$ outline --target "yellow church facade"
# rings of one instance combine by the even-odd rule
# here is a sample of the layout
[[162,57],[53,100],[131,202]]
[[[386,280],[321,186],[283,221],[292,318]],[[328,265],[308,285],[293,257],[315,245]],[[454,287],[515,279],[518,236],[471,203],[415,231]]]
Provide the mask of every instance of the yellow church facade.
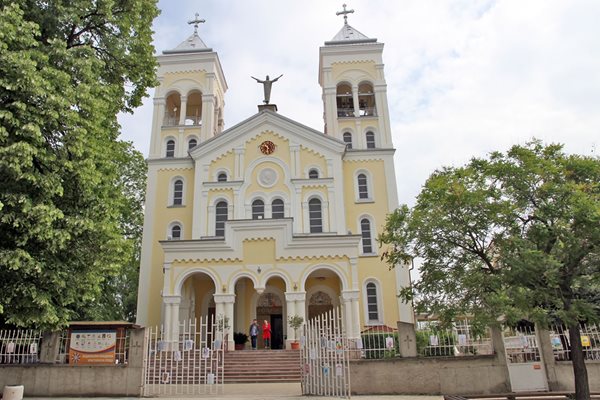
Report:
[[296,339],[294,330],[287,326],[288,317],[296,315],[308,320],[335,307],[341,307],[348,337],[357,339],[364,328],[378,324],[395,327],[398,321],[413,322],[412,307],[396,298],[399,290],[411,283],[407,265],[390,270],[382,260],[376,238],[385,223],[386,215],[397,207],[397,193],[383,60],[383,44],[360,33],[346,22],[338,34],[319,49],[319,82],[323,91],[324,133],[281,115],[274,104],[260,104],[258,113],[224,130],[224,102],[227,84],[217,53],[205,45],[196,32],[179,46],[158,56],[160,85],[155,90],[138,299],[138,324],[161,325],[175,339],[180,321],[214,315],[227,318],[230,332],[247,332],[251,319],[270,320],[273,330],[272,347],[283,348]]

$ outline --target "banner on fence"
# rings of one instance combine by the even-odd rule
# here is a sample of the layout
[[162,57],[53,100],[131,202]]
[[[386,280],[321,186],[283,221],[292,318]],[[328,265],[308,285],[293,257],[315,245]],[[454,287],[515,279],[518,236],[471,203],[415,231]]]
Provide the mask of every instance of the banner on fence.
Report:
[[116,330],[97,330],[93,331],[85,330],[79,330],[77,331],[71,331],[70,337],[69,356],[69,362],[75,365],[94,365],[115,364]]

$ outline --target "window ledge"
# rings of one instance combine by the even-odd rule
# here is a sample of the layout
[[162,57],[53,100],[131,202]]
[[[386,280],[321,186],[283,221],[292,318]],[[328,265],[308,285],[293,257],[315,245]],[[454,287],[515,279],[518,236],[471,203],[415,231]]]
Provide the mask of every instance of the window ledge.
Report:
[[372,252],[373,253],[362,253],[361,252],[360,257],[376,257],[380,256],[376,253]]
[[376,202],[373,200],[375,199],[369,198],[365,199],[357,199],[356,198],[355,203],[372,203]]
[[168,208],[184,208],[186,207],[185,204],[180,204],[182,205],[170,205],[166,207]]

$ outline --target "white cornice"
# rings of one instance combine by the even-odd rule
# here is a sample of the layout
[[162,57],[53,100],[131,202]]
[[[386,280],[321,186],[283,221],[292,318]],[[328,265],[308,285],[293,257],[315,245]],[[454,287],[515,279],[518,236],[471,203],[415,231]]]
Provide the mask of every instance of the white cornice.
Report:
[[184,158],[157,158],[147,159],[146,161],[149,168],[160,169],[189,169],[195,167],[192,159],[188,157]]
[[165,262],[173,262],[177,260],[234,260],[243,261],[243,242],[254,240],[275,239],[275,258],[279,260],[292,258],[335,257],[357,258],[361,235],[311,234],[294,236],[292,232],[292,218],[283,219],[247,220],[227,221],[225,227],[225,239],[215,238],[206,238],[198,240],[175,240],[159,241],[164,252]]
[[348,150],[344,155],[343,161],[355,161],[376,160],[380,160],[394,155],[396,149],[370,149],[368,150]]

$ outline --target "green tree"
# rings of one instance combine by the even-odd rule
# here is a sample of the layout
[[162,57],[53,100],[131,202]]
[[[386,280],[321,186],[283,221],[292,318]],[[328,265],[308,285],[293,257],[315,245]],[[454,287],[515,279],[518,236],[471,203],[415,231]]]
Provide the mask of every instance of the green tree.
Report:
[[580,337],[580,321],[594,322],[600,319],[598,299],[600,281],[600,158],[564,154],[561,145],[546,145],[536,141],[523,146],[514,146],[506,154],[495,152],[486,159],[473,159],[464,167],[443,169],[432,173],[412,209],[404,205],[388,216],[385,229],[378,239],[389,247],[382,255],[391,267],[419,256],[422,261],[419,280],[399,294],[406,300],[413,299],[418,310],[437,314],[447,323],[458,315],[472,315],[478,325],[495,324],[499,317],[511,322],[525,318],[544,325],[552,321],[564,323],[569,329],[577,400],[589,398],[589,388]]
[[130,111],[140,103],[148,88],[155,85],[155,62],[151,40],[151,24],[158,12],[155,0],[38,1],[34,0],[0,0],[0,155],[0,292],[0,320],[11,325],[54,328],[82,315],[93,315],[98,308],[102,288],[125,270],[123,265],[130,262],[134,248],[127,224],[128,185],[135,185],[127,174],[139,164],[140,155],[118,140],[119,128],[115,115],[121,111]]
[[122,142],[123,153],[117,154],[121,157],[115,160],[121,173],[120,179],[116,182],[123,195],[119,203],[119,228],[122,235],[127,240],[122,257],[115,273],[108,276],[102,281],[99,296],[82,305],[76,309],[81,319],[92,320],[126,320],[134,323],[136,313],[143,220],[143,208],[145,192],[147,166],[143,155],[132,147],[131,143]]

